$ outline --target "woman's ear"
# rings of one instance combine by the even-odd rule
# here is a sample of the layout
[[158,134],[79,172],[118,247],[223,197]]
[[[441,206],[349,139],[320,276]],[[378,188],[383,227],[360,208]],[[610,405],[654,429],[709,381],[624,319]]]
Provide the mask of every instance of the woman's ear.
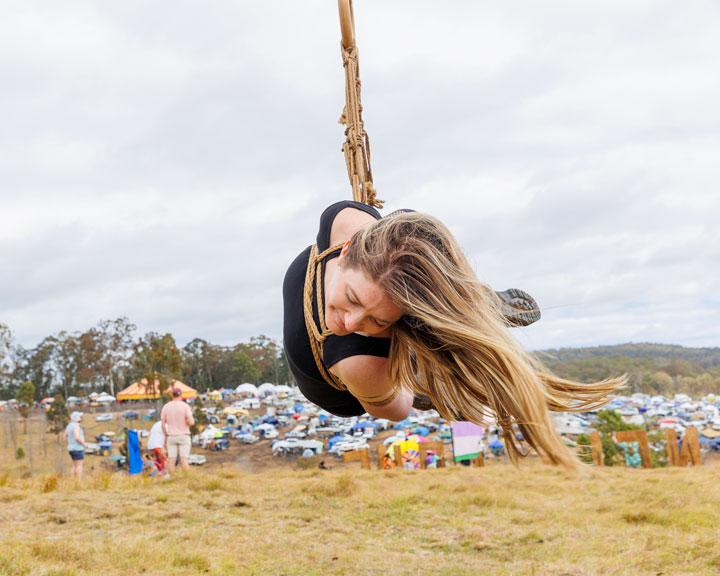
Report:
[[348,240],[343,246],[341,250],[341,252],[338,258],[338,267],[341,267],[342,264],[347,252],[349,245],[350,241]]

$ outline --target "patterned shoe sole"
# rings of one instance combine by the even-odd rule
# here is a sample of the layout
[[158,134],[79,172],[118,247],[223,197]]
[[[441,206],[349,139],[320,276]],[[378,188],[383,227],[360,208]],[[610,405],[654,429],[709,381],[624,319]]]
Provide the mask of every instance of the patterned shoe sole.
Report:
[[512,288],[501,292],[495,292],[503,303],[502,310],[506,323],[512,327],[528,326],[541,319],[541,313],[536,301],[526,292],[520,289]]

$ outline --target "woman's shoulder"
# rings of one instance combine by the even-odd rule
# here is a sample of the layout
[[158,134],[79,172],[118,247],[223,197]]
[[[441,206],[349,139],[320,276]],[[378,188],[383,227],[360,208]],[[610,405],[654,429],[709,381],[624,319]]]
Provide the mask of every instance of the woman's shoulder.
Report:
[[317,242],[318,248],[321,252],[333,245],[344,242],[350,238],[356,231],[381,218],[380,214],[375,208],[359,202],[351,201],[341,201],[333,204],[324,210],[321,216]]

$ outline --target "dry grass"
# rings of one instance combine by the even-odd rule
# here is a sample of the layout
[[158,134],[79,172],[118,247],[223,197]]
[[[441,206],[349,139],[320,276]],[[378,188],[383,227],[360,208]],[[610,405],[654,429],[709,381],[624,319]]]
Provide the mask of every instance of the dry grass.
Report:
[[229,472],[211,476],[199,471],[163,482],[97,472],[77,486],[69,479],[7,477],[0,491],[0,575],[237,574],[439,574],[558,575],[631,574],[717,574],[720,570],[717,528],[720,523],[720,485],[717,481],[718,467],[643,471],[619,469],[603,470],[586,480],[535,463],[517,471],[502,464],[481,469],[457,467],[426,471],[297,471],[252,475]]
[[523,575],[708,575],[720,573],[720,546],[716,543],[720,521],[720,464],[691,469],[628,470],[620,468],[602,469],[586,479],[530,461],[519,471],[501,463],[480,468],[453,467],[424,471],[362,471],[356,467],[326,471],[293,469],[250,475],[232,470],[196,471],[167,480],[154,480],[89,468],[79,487],[68,476],[69,460],[63,446],[37,432],[33,437],[34,466],[8,458],[13,450],[0,431],[0,575],[132,575],[136,574],[211,575],[261,574],[284,575],[368,574]]

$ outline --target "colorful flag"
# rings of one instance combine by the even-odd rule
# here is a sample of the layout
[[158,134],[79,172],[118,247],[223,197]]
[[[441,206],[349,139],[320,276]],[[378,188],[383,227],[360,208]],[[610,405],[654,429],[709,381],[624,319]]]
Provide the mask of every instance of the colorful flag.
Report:
[[461,421],[459,422],[452,422],[453,444],[454,461],[457,462],[463,460],[471,460],[477,458],[482,451],[482,438],[484,430],[482,427],[470,422]]

